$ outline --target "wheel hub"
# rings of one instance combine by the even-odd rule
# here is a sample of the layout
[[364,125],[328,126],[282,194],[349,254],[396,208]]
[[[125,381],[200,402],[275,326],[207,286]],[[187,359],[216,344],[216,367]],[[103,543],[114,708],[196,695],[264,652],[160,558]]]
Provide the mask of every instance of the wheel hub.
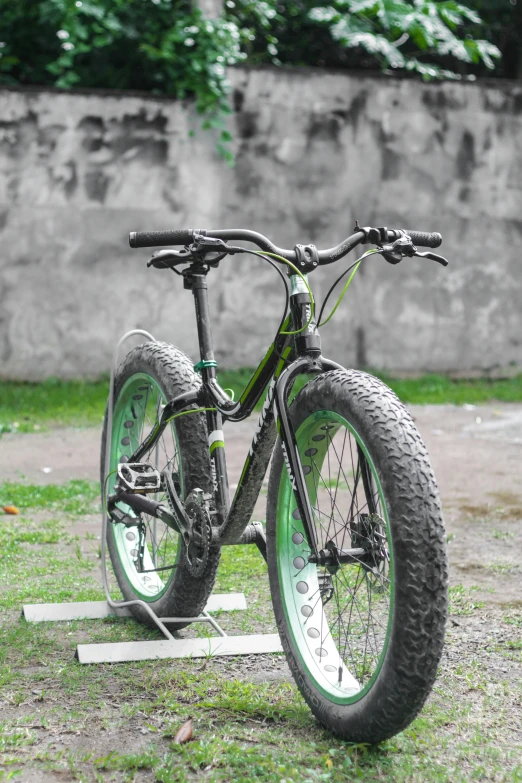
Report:
[[381,564],[387,557],[387,552],[385,548],[386,540],[386,525],[383,519],[377,513],[371,514],[360,514],[358,519],[353,522],[352,529],[352,546],[360,546],[364,551],[364,555],[358,559],[366,570],[372,571],[379,568]]

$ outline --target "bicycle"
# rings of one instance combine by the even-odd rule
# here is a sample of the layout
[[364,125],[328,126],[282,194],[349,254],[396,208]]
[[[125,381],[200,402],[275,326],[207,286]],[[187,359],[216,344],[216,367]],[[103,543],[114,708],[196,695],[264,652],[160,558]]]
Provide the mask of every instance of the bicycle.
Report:
[[[351,742],[378,743],[405,728],[417,714],[431,691],[443,645],[447,596],[447,570],[444,529],[438,490],[426,449],[409,413],[386,384],[362,371],[349,370],[322,356],[318,327],[333,315],[360,264],[370,255],[379,254],[395,265],[405,256],[429,258],[446,266],[446,259],[431,252],[419,252],[417,245],[435,248],[442,242],[440,234],[355,226],[355,233],[336,247],[320,251],[313,245],[296,245],[292,251],[279,248],[261,234],[245,230],[184,230],[130,234],[131,248],[183,245],[183,250],[165,249],[154,252],[147,265],[176,272],[194,296],[201,360],[195,365],[180,349],[165,343],[149,342],[132,349],[118,369],[115,382],[109,465],[105,464],[106,417],[102,442],[101,481],[109,519],[107,542],[118,583],[126,600],[141,599],[161,618],[177,617],[173,630],[186,626],[203,608],[214,584],[222,545],[256,543],[267,562],[274,614],[284,651],[297,686],[320,723]],[[226,256],[247,253],[266,259],[279,273],[286,287],[286,308],[276,336],[238,401],[219,385],[212,342],[207,293],[207,276]],[[234,498],[230,504],[222,421],[238,422],[250,416],[266,389],[266,398]],[[330,316],[320,322],[332,285],[317,319],[308,275],[321,265],[336,262],[364,242],[375,245],[344,271],[335,284],[352,271]],[[271,457],[266,526],[250,520]],[[302,374],[313,376],[289,402],[294,381]],[[150,624],[150,615],[138,604],[131,609],[140,621]],[[233,241],[250,242],[259,250],[233,245]],[[287,266],[290,288],[279,265]]]

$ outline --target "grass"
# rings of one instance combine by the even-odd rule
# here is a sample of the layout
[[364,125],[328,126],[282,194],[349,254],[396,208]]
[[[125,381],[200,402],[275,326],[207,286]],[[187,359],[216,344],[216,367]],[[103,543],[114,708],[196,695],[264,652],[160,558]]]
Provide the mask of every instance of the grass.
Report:
[[383,373],[377,373],[378,377],[388,384],[404,403],[413,404],[479,404],[493,401],[506,402],[522,402],[522,374],[509,379],[490,379],[486,378],[472,379],[454,379],[444,375],[430,374],[414,379],[395,379]]
[[14,504],[22,511],[37,508],[43,510],[58,509],[64,513],[77,514],[85,514],[92,510],[93,502],[99,495],[99,483],[91,481],[76,479],[61,485],[52,484],[42,485],[29,484],[22,482],[8,482],[0,483],[0,500],[3,505]]
[[40,383],[30,383],[10,381],[0,381],[0,432],[32,432],[52,425],[81,427],[101,424],[108,396],[108,378],[95,381],[63,381],[55,379],[50,379]]
[[[260,783],[347,783],[360,780],[435,783],[479,781],[522,781],[520,724],[517,718],[522,692],[517,673],[520,662],[521,608],[503,608],[494,619],[480,620],[481,605],[473,599],[476,590],[458,585],[450,589],[451,614],[460,616],[456,628],[448,624],[447,649],[433,694],[418,718],[401,734],[375,748],[342,742],[321,728],[312,716],[289,675],[282,655],[237,659],[230,658],[147,662],[81,667],[73,656],[77,642],[110,642],[160,638],[156,633],[128,619],[30,625],[20,618],[21,603],[99,600],[103,598],[99,578],[99,500],[95,483],[72,481],[62,485],[3,484],[1,491],[15,493],[22,511],[21,517],[0,517],[0,706],[0,781],[23,779],[171,783],[198,781]],[[224,548],[215,590],[224,592],[245,591],[248,611],[221,614],[219,620],[228,633],[274,632],[266,565],[253,546]],[[182,746],[172,743],[177,729],[191,716],[195,740]],[[475,646],[462,636],[462,628],[480,628]],[[193,625],[179,633],[184,638],[203,631]]]
[[449,607],[449,614],[453,615],[468,616],[484,606],[484,602],[474,600],[473,595],[479,591],[479,587],[464,587],[461,583],[450,587],[448,591]]
[[[52,426],[73,426],[82,427],[100,425],[104,414],[108,393],[108,380],[88,381],[64,381],[50,379],[40,383],[0,381],[0,432],[32,432]],[[477,404],[491,401],[522,402],[522,375],[504,380],[477,379],[473,380],[452,379],[443,375],[430,374],[414,379],[396,379],[385,374],[376,372],[398,395],[403,402],[413,404]],[[237,399],[251,377],[252,369],[234,370],[220,370],[219,379],[222,387],[232,389]]]

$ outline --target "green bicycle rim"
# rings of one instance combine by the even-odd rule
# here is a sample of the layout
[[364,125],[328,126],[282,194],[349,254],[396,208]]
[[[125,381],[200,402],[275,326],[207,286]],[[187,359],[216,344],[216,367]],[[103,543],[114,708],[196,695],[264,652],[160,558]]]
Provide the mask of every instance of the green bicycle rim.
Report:
[[[144,438],[143,427],[152,425],[157,415],[158,400],[164,406],[165,401],[159,385],[152,377],[144,373],[136,373],[128,379],[119,394],[114,406],[110,461],[110,471],[116,471],[118,463],[132,454]],[[154,563],[149,534],[145,546],[143,560],[144,570],[150,573],[139,574],[135,564],[138,541],[138,528],[128,528],[123,525],[110,523],[117,553],[121,566],[133,590],[140,599],[150,602],[155,602],[166,592],[174,576],[180,553],[178,545],[170,560],[174,567],[170,570],[162,572],[154,571]],[[178,455],[175,465],[179,473],[179,479],[182,487],[182,470],[179,458],[179,446],[173,422],[171,426],[171,436]],[[108,492],[113,492],[117,474],[113,473],[109,480]],[[130,507],[118,504],[129,516],[136,516]],[[167,528],[164,535],[178,538],[177,534]],[[154,419],[147,415],[153,411]],[[159,501],[163,498],[151,496]],[[167,527],[158,521],[157,525]]]
[[[341,416],[331,411],[318,411],[306,418],[297,431],[296,438],[315,520],[319,519],[317,494],[319,483],[317,479],[336,433],[343,427],[360,448],[369,467],[379,503],[380,517],[385,525],[389,559],[389,570],[386,578],[389,588],[386,625],[380,630],[382,644],[378,655],[374,655],[373,670],[364,677],[356,665],[351,667],[346,655],[341,655],[334,639],[336,631],[331,629],[320,592],[318,566],[307,561],[309,550],[292,488],[285,467],[281,477],[277,506],[276,550],[280,590],[287,624],[293,644],[310,679],[317,690],[331,702],[341,705],[348,705],[359,701],[371,688],[379,675],[389,644],[393,612],[394,587],[393,570],[393,555],[389,520],[382,488],[374,465],[362,439],[353,426]],[[349,578],[354,579],[354,569],[363,570],[361,565],[345,564],[340,569],[353,569]],[[339,685],[339,667],[342,667],[342,680]]]

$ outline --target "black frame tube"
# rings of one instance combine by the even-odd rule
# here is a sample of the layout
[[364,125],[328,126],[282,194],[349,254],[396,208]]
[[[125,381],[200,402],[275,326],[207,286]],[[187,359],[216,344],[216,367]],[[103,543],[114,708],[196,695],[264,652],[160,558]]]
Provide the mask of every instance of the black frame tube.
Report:
[[[229,398],[217,383],[208,300],[208,287],[205,273],[195,273],[190,276],[190,282],[194,297],[199,346],[200,350],[202,380],[204,390],[218,387],[225,399],[225,404]],[[222,427],[223,427],[222,413],[215,401],[212,405],[206,404],[206,415],[213,485],[219,523],[225,519],[228,512],[229,500],[229,489]]]
[[[179,396],[167,403],[161,417],[147,438],[129,458],[129,462],[138,462],[153,446],[174,416],[200,408],[206,408],[206,414],[216,511],[213,541],[220,545],[235,544],[239,542],[250,520],[277,437],[275,411],[279,419],[281,442],[290,478],[311,551],[317,556],[317,541],[311,506],[293,429],[288,414],[288,397],[292,384],[300,374],[319,373],[344,367],[321,357],[318,331],[314,321],[309,322],[310,295],[301,291],[290,296],[291,318],[285,322],[286,332],[290,323],[295,331],[307,326],[306,330],[297,335],[278,335],[268,350],[237,403],[220,387],[217,381],[209,313],[206,273],[198,269],[190,277],[194,297],[201,358],[202,385],[197,389]],[[229,493],[222,425],[223,420],[238,421],[249,416],[267,387],[267,395],[256,431],[231,505],[229,505]]]

